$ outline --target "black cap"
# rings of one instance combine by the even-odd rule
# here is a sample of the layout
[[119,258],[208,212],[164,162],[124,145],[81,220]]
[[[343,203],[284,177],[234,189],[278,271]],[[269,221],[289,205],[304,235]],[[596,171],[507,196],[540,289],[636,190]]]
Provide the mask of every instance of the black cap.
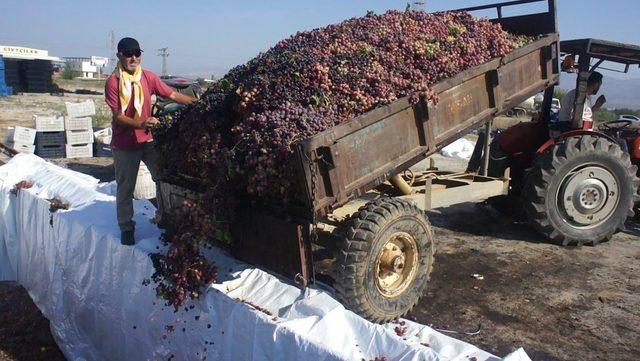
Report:
[[140,50],[140,46],[137,40],[133,38],[127,37],[121,39],[118,43],[117,48],[118,52],[123,52],[127,51]]

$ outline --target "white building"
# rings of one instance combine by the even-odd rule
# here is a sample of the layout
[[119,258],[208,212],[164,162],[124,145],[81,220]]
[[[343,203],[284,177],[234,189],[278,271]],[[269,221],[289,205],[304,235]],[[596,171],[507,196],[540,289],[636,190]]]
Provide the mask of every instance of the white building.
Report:
[[90,57],[64,57],[65,61],[70,65],[73,70],[79,74],[81,78],[94,79],[101,78],[104,71],[110,60],[106,57],[92,56]]

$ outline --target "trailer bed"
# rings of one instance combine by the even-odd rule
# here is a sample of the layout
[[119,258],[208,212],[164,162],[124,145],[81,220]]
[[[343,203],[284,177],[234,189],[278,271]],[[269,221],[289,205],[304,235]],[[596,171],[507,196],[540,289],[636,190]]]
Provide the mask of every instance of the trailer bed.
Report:
[[497,115],[505,112],[530,97],[558,83],[559,79],[558,58],[558,35],[554,33],[545,36],[500,58],[499,57],[432,86],[439,99],[438,104],[421,102],[413,106],[407,97],[334,127],[296,144],[299,174],[306,192],[307,205],[319,216],[323,216],[381,184],[393,175],[405,170],[446,146],[471,130],[489,121]]

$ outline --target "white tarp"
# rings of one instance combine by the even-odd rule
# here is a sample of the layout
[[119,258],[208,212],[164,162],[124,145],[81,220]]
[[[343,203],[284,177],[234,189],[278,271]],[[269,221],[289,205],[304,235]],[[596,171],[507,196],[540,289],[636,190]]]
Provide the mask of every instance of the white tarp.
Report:
[[475,143],[463,138],[460,138],[446,147],[441,150],[440,152],[443,156],[459,158],[469,160],[473,152],[475,145]]
[[[174,311],[155,298],[154,285],[144,286],[143,281],[152,275],[153,267],[148,254],[162,248],[158,229],[148,221],[155,210],[147,200],[135,201],[136,247],[120,246],[113,196],[98,191],[98,182],[93,178],[52,165],[33,155],[18,155],[0,169],[0,280],[17,280],[25,287],[36,304],[50,321],[52,334],[69,360],[145,360],[168,359],[173,355],[175,360],[213,360],[366,360],[384,356],[388,360],[498,360],[500,359],[471,345],[436,332],[429,327],[406,321],[410,331],[401,338],[393,330],[395,324],[379,325],[373,324],[347,310],[331,296],[330,292],[316,286],[301,290],[262,270],[239,262],[221,251],[213,251],[209,254],[219,265],[219,283],[212,285],[199,300],[186,302],[190,310]],[[54,197],[70,203],[71,209],[50,213],[48,199]],[[8,191],[22,179],[34,182],[33,188],[20,190],[17,197]],[[505,358],[509,360],[530,360],[521,349]],[[248,301],[269,311],[271,316],[235,299]],[[174,332],[167,332],[166,325],[174,326]]]

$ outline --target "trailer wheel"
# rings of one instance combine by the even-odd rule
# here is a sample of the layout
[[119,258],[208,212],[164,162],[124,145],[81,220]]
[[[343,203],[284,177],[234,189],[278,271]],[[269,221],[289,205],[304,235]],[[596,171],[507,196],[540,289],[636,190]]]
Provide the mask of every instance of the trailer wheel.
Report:
[[633,208],[639,183],[636,173],[637,167],[631,164],[629,155],[623,152],[618,145],[602,137],[589,136],[567,138],[564,142],[557,144],[540,156],[526,178],[523,195],[527,200],[525,205],[530,223],[548,238],[562,245],[583,244],[595,245],[600,242],[609,240],[614,233],[623,228],[627,218],[633,215]]
[[341,247],[337,252],[335,264],[335,287],[338,298],[346,307],[372,322],[384,323],[404,315],[416,304],[426,288],[430,273],[433,267],[435,249],[431,227],[425,214],[413,204],[403,200],[391,198],[384,198],[369,203],[363,207],[349,221]]

